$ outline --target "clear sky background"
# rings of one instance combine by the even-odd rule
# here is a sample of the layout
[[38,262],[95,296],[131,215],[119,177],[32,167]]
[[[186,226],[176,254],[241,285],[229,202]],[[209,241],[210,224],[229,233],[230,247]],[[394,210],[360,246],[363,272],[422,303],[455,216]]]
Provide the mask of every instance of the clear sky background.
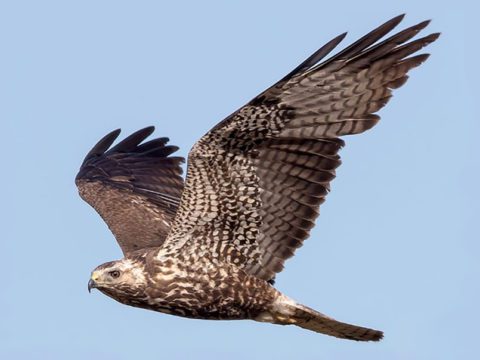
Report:
[[[478,356],[480,252],[478,224],[480,183],[478,98],[478,10],[472,1],[328,1],[170,1],[4,1],[0,3],[0,126],[1,132],[0,271],[0,359],[370,359],[472,359]],[[343,163],[311,237],[278,277],[277,287],[295,299],[341,320],[385,330],[385,339],[379,343],[357,343],[336,339],[300,329],[245,321],[223,322],[188,320],[120,305],[98,292],[86,292],[90,271],[100,263],[121,257],[120,250],[100,217],[78,197],[73,179],[85,154],[98,139],[115,128],[122,128],[125,135],[147,125],[156,125],[155,136],[168,136],[184,156],[199,137],[227,115],[277,80],[331,38],[348,29],[347,44],[395,15],[408,13],[401,28],[429,18],[434,20],[425,33],[441,31],[443,36],[427,50],[433,55],[423,66],[411,72],[410,82],[396,92],[394,98],[381,113],[382,122],[370,132],[346,139],[347,145],[342,153]]]

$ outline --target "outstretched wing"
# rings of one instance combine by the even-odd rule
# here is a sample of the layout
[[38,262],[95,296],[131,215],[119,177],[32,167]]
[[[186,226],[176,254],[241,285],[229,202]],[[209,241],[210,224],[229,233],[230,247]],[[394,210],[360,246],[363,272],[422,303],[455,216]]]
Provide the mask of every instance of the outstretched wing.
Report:
[[400,87],[407,79],[407,72],[427,59],[427,54],[409,56],[436,39],[439,34],[434,34],[409,42],[429,21],[424,22],[406,29],[381,42],[380,38],[391,31],[402,20],[403,15],[387,22],[326,61],[319,63],[343,38],[345,34],[338,36],[316,52],[287,76],[220,123],[198,141],[190,152],[186,183],[179,209],[170,233],[163,247],[167,251],[176,251],[180,248],[199,254],[206,253],[238,265],[248,272],[269,281],[283,268],[283,264],[306,239],[319,213],[319,207],[329,190],[329,184],[335,176],[335,169],[340,165],[339,150],[344,144],[340,136],[360,133],[373,127],[380,119],[375,113],[385,105],[391,96],[392,89]]
[[178,206],[183,186],[182,171],[180,164],[184,162],[183,157],[174,157],[168,156],[179,149],[175,146],[167,146],[168,138],[158,138],[142,143],[154,130],[154,127],[148,127],[134,133],[110,149],[109,148],[120,133],[120,129],[113,131],[100,140],[87,155],[76,177],[76,183],[81,197],[95,209],[105,221],[116,238],[124,254],[143,248],[154,247],[162,244],[169,230]]

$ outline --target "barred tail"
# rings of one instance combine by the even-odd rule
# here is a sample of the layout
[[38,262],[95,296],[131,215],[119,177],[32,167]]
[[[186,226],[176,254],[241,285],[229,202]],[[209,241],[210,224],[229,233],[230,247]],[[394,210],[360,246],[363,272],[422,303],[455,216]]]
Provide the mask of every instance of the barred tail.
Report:
[[383,332],[376,330],[358,326],[341,322],[326,316],[312,309],[302,305],[296,305],[294,311],[294,312],[291,316],[294,325],[313,331],[345,339],[360,341],[380,341],[383,337]]
[[358,341],[380,341],[383,337],[383,332],[381,331],[358,326],[341,322],[327,316],[310,308],[300,304],[294,301],[283,294],[280,294],[268,310],[260,314],[253,320],[283,325],[295,325],[313,331],[340,338]]

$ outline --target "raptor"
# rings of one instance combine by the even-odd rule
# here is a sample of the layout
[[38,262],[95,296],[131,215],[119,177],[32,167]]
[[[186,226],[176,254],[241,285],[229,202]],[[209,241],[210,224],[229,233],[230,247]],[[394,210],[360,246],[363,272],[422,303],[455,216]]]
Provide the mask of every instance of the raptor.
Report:
[[215,126],[194,145],[189,154],[186,178],[182,178],[182,157],[172,156],[178,149],[163,138],[144,141],[153,133],[153,126],[138,131],[112,147],[121,130],[116,130],[103,137],[87,155],[76,178],[79,193],[103,218],[116,238],[125,258],[100,265],[92,272],[88,288],[94,288],[124,304],[185,317],[204,319],[247,319],[284,325],[293,325],[340,338],[362,341],[379,341],[384,334],[380,331],[340,322],[297,302],[278,291],[273,285],[276,274],[283,270],[284,263],[309,236],[340,162],[339,151],[344,145],[343,136],[361,133],[373,127],[380,119],[376,113],[391,99],[392,91],[406,83],[409,71],[423,63],[429,54],[414,54],[438,38],[438,32],[413,40],[430,22],[425,21],[382,39],[402,21],[403,14],[390,20],[331,57],[325,58],[342,40],[346,34],[335,37],[283,78]]

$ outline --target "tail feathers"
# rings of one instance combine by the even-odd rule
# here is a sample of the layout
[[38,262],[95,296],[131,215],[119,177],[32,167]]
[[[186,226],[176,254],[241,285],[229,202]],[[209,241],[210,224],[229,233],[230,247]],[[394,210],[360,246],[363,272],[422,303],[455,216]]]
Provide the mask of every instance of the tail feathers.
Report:
[[340,338],[359,341],[380,341],[383,337],[383,332],[376,330],[358,326],[341,322],[331,318],[305,306],[301,305],[295,305],[294,312],[291,316],[290,322],[302,328]]
[[380,341],[383,337],[383,332],[381,331],[358,326],[341,322],[327,316],[310,308],[300,304],[282,294],[274,302],[269,310],[261,314],[253,320],[264,322],[268,322],[283,325],[295,325],[313,331],[340,338],[358,341]]

